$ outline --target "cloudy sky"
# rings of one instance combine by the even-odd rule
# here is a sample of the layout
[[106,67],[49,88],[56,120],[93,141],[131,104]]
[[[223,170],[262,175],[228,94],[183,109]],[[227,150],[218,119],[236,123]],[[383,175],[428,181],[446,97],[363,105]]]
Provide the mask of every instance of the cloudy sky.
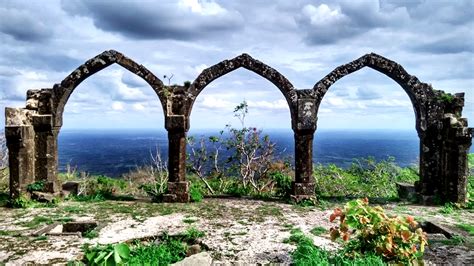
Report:
[[[154,72],[159,77],[174,75],[171,80],[162,81],[179,84],[194,80],[203,69],[223,60],[247,53],[275,68],[284,75],[299,89],[309,89],[320,79],[336,67],[373,51],[399,63],[411,74],[439,89],[449,92],[466,92],[466,106],[463,114],[474,124],[474,1],[431,0],[289,1],[210,1],[188,0],[175,1],[69,0],[15,1],[3,0],[0,6],[0,107],[24,107],[26,89],[49,88],[58,83],[79,65],[105,50],[116,49]],[[74,92],[66,106],[63,128],[163,128],[163,114],[156,95],[143,81],[119,66],[114,65],[85,80]],[[320,110],[318,128],[347,128],[352,129],[375,128],[414,129],[414,114],[408,96],[395,82],[374,70],[365,68],[338,81],[327,93]],[[266,128],[290,128],[289,111],[282,95],[270,82],[244,69],[239,69],[215,81],[198,97],[191,119],[191,128],[221,128],[227,123],[238,124],[231,111],[239,102],[246,100],[250,106],[248,124]],[[5,123],[2,114],[0,124]]]

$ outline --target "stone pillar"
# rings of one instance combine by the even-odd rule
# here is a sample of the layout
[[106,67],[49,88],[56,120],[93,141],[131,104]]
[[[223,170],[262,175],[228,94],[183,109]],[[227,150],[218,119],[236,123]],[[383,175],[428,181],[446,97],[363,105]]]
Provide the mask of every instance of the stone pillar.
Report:
[[442,144],[438,135],[437,129],[426,132],[423,136],[420,136],[420,164],[419,168],[420,180],[415,183],[416,190],[419,195],[419,201],[423,204],[431,204],[435,203],[437,196],[439,199],[439,187],[442,182],[441,177],[442,160],[441,159],[441,148]]
[[[453,121],[453,118],[446,118],[444,124],[447,129],[445,140],[442,151],[442,167],[443,165],[441,176],[443,178],[442,187],[440,189],[442,192],[441,196],[443,201],[463,203],[467,200],[467,185],[469,173],[468,158],[469,149],[472,143],[472,129],[464,126],[458,127],[452,127],[449,121]],[[462,118],[455,121],[463,121],[459,124],[467,125],[467,121]]]
[[58,148],[57,141],[59,130],[59,128],[53,127],[53,120],[51,115],[33,115],[33,121],[35,132],[35,141],[36,145],[35,154],[36,161],[35,168],[35,180],[37,181],[44,180],[46,185],[44,190],[45,192],[54,193],[59,192],[61,187],[57,178],[58,160]]
[[314,184],[312,174],[313,176],[313,164],[312,157],[313,143],[314,131],[304,132],[300,132],[296,131],[294,135],[295,141],[295,181],[292,190],[293,198],[298,201],[300,200],[314,197]]
[[313,173],[312,149],[313,151],[313,138],[316,127],[316,103],[315,99],[308,96],[303,97],[303,93],[298,100],[297,105],[297,118],[293,118],[292,125],[294,133],[295,143],[295,180],[292,187],[292,198],[297,201],[315,197],[314,190]]
[[34,181],[35,171],[34,173],[35,163],[35,145],[34,138],[35,134],[33,126],[28,126],[9,126],[5,127],[5,133],[9,155],[10,186],[10,198],[13,199],[20,197],[21,193],[26,191],[26,186]]
[[186,180],[186,139],[187,129],[184,116],[180,115],[171,115],[166,118],[165,126],[168,131],[168,141],[169,145],[168,160],[168,169],[169,173],[168,178],[168,190],[164,197],[164,202],[189,202],[189,184]]

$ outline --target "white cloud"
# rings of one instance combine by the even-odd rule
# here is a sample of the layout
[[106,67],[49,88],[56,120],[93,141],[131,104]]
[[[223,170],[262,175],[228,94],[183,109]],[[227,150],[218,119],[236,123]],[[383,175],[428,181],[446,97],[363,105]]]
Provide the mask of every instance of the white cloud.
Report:
[[182,8],[188,8],[194,13],[196,13],[207,16],[209,15],[213,15],[224,14],[228,12],[218,4],[212,1],[208,1],[204,0],[205,1],[193,0],[180,0],[178,5]]
[[341,13],[339,8],[331,9],[327,4],[323,4],[316,6],[309,4],[303,7],[302,12],[305,17],[309,19],[311,25],[316,26],[328,26],[334,23],[340,23],[348,19],[343,13]]
[[124,105],[122,102],[119,102],[115,101],[114,103],[113,101],[111,108],[112,106],[112,110],[117,111],[123,111],[125,110]]
[[146,108],[143,103],[134,103],[133,105],[133,109],[138,111],[142,111],[146,109]]
[[204,95],[202,99],[203,100],[198,101],[199,106],[203,108],[210,109],[222,109],[229,110],[233,109],[236,104],[227,100],[213,96]]
[[248,100],[250,101],[247,101],[249,108],[254,108],[268,110],[289,110],[289,108],[287,102],[284,100],[279,100],[271,102],[267,101],[254,101]]

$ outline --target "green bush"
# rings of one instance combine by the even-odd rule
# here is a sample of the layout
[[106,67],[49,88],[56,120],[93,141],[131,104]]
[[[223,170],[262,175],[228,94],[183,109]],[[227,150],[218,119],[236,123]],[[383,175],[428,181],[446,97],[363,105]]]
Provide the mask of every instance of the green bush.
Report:
[[466,207],[472,209],[474,208],[474,153],[469,153],[468,156],[469,174],[467,188],[467,197],[468,203],[467,201]]
[[203,188],[199,185],[201,184],[197,183],[193,182],[195,183],[191,183],[189,194],[190,194],[190,198],[192,202],[198,202],[202,201],[203,197]]
[[14,199],[10,199],[8,202],[8,206],[14,208],[28,208],[32,206],[33,204],[33,203],[29,198],[22,194],[23,195],[21,195]]
[[292,184],[293,180],[292,177],[283,173],[278,171],[270,174],[270,178],[274,181],[276,185],[276,189],[275,194],[277,196],[288,199],[290,197],[292,190]]
[[374,254],[366,254],[358,258],[353,258],[345,256],[344,252],[340,251],[335,253],[331,253],[314,245],[312,239],[306,236],[299,230],[292,230],[290,238],[284,242],[294,243],[298,246],[291,254],[294,265],[300,265],[304,266],[315,265],[327,266],[332,265],[343,265],[366,266],[377,266],[386,265],[381,257]]
[[41,181],[36,181],[27,185],[26,189],[28,192],[39,191],[43,191],[45,186],[45,181],[43,180],[39,180]]
[[106,246],[98,246],[92,247],[86,246],[85,249],[84,262],[88,265],[121,265],[129,261],[130,255],[130,249],[128,245],[124,243],[120,243],[113,245],[110,244]]
[[393,198],[397,196],[396,182],[403,182],[412,183],[419,179],[416,168],[401,168],[396,165],[393,157],[377,162],[371,157],[366,159],[356,159],[348,169],[343,169],[333,164],[326,166],[320,164],[315,166],[313,174],[315,181],[316,195],[322,197],[329,197],[334,196],[338,197],[351,196],[360,197],[364,196],[382,198]]
[[78,195],[74,197],[76,200],[83,201],[101,201],[107,199],[114,199],[117,193],[122,193],[127,190],[127,182],[122,179],[115,179],[105,176],[100,175],[86,178],[82,181],[81,188]]
[[336,208],[330,218],[331,222],[339,218],[339,226],[331,228],[330,234],[333,241],[341,237],[345,244],[345,252],[348,256],[356,258],[368,254],[376,254],[382,257],[389,262],[409,264],[423,256],[425,245],[427,245],[427,239],[426,235],[410,215],[405,218],[395,216],[390,218],[380,206],[373,207],[369,206],[367,198],[350,201],[346,204],[343,210]]

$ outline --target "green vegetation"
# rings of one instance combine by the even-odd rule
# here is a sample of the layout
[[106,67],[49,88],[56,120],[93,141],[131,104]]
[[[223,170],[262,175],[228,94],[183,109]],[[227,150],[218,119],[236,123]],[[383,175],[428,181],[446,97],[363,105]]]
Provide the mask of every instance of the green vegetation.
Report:
[[334,265],[355,265],[359,266],[372,265],[387,265],[379,256],[372,254],[365,254],[362,256],[354,258],[349,257],[344,254],[344,251],[340,251],[336,253],[332,253],[315,246],[311,238],[307,237],[299,230],[292,230],[290,238],[285,241],[287,242],[296,244],[297,248],[292,253],[292,257],[294,265],[321,265],[325,266]]
[[470,236],[474,236],[474,226],[473,224],[461,223],[462,224],[458,224],[457,227],[467,232]]
[[181,236],[172,237],[165,233],[159,240],[159,245],[157,241],[149,243],[134,242],[133,244],[121,243],[113,245],[108,245],[84,246],[84,258],[83,262],[89,265],[168,265],[179,261],[185,258],[188,248],[188,244],[194,244],[198,238],[205,236],[203,232],[192,227],[187,229],[185,233]]
[[348,169],[343,169],[332,164],[327,166],[319,165],[315,166],[313,175],[315,180],[316,194],[319,197],[345,197],[347,196],[358,197],[397,198],[396,182],[413,183],[419,179],[417,170],[410,168],[401,168],[395,164],[395,161],[393,157],[377,162],[370,157],[366,159],[356,159]]
[[43,191],[45,186],[45,182],[44,180],[40,180],[33,183],[28,184],[26,188],[26,189],[28,192],[39,191]]
[[446,103],[451,103],[453,102],[455,97],[452,94],[443,92],[439,97],[440,100]]
[[404,218],[396,216],[390,218],[380,206],[373,207],[369,206],[367,199],[359,199],[347,202],[344,209],[336,208],[330,218],[331,223],[339,218],[339,226],[332,228],[330,233],[333,240],[341,238],[344,242],[345,255],[356,258],[368,254],[376,254],[382,257],[388,262],[409,264],[422,258],[427,240],[426,235],[421,228],[417,228],[417,223],[411,215]]
[[311,233],[316,236],[319,236],[328,232],[328,230],[327,229],[323,227],[318,226],[311,229],[310,233]]

